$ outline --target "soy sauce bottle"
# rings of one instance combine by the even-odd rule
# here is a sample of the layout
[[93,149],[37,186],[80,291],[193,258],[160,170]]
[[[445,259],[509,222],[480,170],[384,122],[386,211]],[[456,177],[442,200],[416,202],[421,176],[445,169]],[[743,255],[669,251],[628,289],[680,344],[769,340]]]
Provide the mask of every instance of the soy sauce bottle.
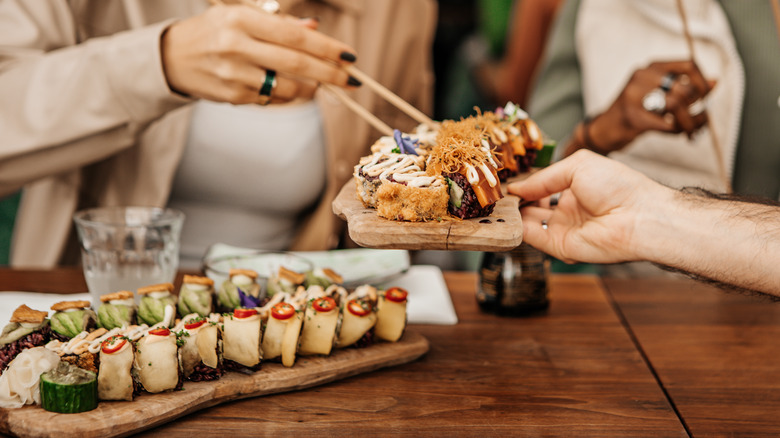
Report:
[[520,316],[543,310],[549,306],[548,293],[549,260],[545,254],[523,242],[519,247],[507,252],[484,252],[479,273],[479,280],[476,297],[478,304],[483,311],[509,316]]

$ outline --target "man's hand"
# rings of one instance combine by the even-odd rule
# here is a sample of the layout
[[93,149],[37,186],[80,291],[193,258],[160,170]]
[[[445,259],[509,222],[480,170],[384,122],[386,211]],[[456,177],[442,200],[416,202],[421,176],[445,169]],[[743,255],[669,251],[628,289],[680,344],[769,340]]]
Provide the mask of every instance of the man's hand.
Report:
[[[638,260],[644,257],[636,235],[650,230],[637,230],[643,217],[656,214],[655,208],[674,196],[674,191],[658,184],[641,174],[616,161],[582,150],[566,159],[536,173],[524,181],[510,184],[507,190],[527,201],[542,201],[522,209],[524,233],[523,239],[531,245],[561,260],[569,262],[611,263]],[[549,208],[549,196],[561,192],[557,206]]]

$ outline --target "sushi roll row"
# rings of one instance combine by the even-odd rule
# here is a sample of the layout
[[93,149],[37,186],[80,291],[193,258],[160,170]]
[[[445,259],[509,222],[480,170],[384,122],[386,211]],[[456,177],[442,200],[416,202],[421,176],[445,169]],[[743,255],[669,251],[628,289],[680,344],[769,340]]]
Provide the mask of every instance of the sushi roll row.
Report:
[[[396,342],[406,328],[406,291],[395,287],[382,291],[366,284],[349,293],[341,284],[342,278],[330,269],[308,273],[292,293],[280,290],[265,298],[262,306],[240,306],[229,312],[201,315],[197,312],[189,313],[169,324],[172,302],[167,302],[159,323],[138,317],[137,324],[125,322],[120,326],[109,327],[105,319],[133,318],[132,296],[122,293],[107,297],[97,312],[92,312],[87,303],[76,301],[56,303],[53,317],[46,319],[47,312],[36,311],[23,306],[15,312],[11,322],[2,333],[8,335],[16,333],[17,338],[6,336],[0,353],[8,354],[36,347],[55,353],[65,365],[54,368],[45,388],[50,400],[65,400],[80,391],[96,390],[95,400],[131,400],[141,392],[156,393],[181,389],[185,381],[205,381],[218,379],[227,371],[251,372],[259,369],[263,362],[278,362],[287,367],[293,366],[298,355],[329,356],[334,349],[366,346],[377,340]],[[171,288],[154,286],[143,296],[159,300],[167,300]],[[78,388],[63,382],[80,382]],[[90,397],[84,394],[76,394],[89,402]],[[239,284],[246,286],[245,279],[239,278]]]

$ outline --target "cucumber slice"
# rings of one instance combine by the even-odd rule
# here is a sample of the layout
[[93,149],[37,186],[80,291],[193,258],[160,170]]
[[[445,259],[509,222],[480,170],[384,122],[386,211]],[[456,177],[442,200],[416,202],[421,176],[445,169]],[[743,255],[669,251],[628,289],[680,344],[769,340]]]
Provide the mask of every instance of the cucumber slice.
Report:
[[61,413],[76,413],[88,411],[96,408],[98,403],[97,381],[95,373],[77,367],[63,361],[55,369],[42,374],[40,379],[41,404],[44,410]]
[[463,189],[456,183],[452,180],[445,177],[445,179],[449,187],[449,192],[450,198],[449,202],[456,208],[461,208],[462,200],[464,193]]

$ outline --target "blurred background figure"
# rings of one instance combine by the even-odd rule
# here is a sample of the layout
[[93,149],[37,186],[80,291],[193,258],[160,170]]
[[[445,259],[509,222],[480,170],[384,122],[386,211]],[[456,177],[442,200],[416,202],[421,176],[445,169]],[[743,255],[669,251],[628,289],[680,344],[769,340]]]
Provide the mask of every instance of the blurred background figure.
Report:
[[[337,100],[316,87],[320,82],[348,88],[352,97],[391,126],[407,131],[417,124],[344,72],[338,65],[352,63],[423,111],[432,111],[434,81],[431,57],[437,10],[434,0],[280,0],[281,14],[273,16],[248,5],[209,6],[208,1],[136,0],[62,2],[6,0],[0,2],[0,120],[0,197],[4,198],[0,212],[6,223],[0,225],[0,260],[15,266],[47,267],[78,262],[78,248],[72,221],[73,212],[86,207],[118,205],[169,206],[183,210],[187,216],[182,234],[181,267],[194,268],[210,244],[219,242],[267,250],[325,250],[344,244],[345,223],[332,214],[331,202],[379,134]],[[9,230],[13,230],[10,253],[7,247]]]
[[440,75],[443,85],[438,90],[442,118],[457,119],[474,113],[474,106],[490,110],[511,101],[525,108],[529,89],[533,82],[549,31],[562,0],[473,0],[472,13],[474,22],[471,28],[461,30],[461,40],[447,67],[447,73]]
[[[780,123],[780,101],[780,45],[778,41],[778,19],[773,10],[773,0],[746,0],[737,2],[708,0],[682,0],[695,53],[694,64],[684,33],[682,17],[676,0],[568,0],[562,7],[548,43],[545,59],[530,101],[530,113],[547,134],[559,141],[558,154],[562,156],[584,147],[620,160],[656,180],[674,187],[695,186],[723,192],[731,186],[735,192],[777,198],[780,193]],[[719,147],[724,163],[726,182],[721,178],[715,146]]]

